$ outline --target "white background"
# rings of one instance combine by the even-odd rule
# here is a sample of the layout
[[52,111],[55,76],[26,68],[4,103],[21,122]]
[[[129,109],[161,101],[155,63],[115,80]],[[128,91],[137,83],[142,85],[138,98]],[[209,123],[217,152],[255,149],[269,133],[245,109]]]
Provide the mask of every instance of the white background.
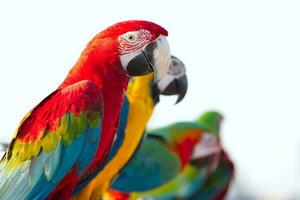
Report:
[[169,40],[173,54],[179,57],[186,63],[189,77],[189,89],[186,99],[179,105],[173,106],[175,99],[163,98],[155,113],[150,125],[156,127],[176,121],[191,120],[207,109],[217,109],[225,115],[222,133],[224,143],[238,168],[237,181],[244,191],[261,196],[270,195],[274,196],[295,194],[299,190],[300,148],[300,97],[299,93],[300,81],[299,75],[300,59],[300,1],[284,0],[261,0],[243,1],[239,0],[181,1],[97,1],[48,1],[47,3],[39,1],[2,1],[0,3],[0,123],[0,140],[9,141],[12,133],[24,114],[58,86],[74,63],[87,42],[99,31],[115,22],[130,19],[144,19],[154,21],[169,30]]

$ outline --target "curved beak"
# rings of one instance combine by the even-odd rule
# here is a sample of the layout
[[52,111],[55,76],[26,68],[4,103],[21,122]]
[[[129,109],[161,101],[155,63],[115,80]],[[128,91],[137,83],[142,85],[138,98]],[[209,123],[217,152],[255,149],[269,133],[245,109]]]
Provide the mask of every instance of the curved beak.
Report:
[[188,82],[187,77],[185,74],[184,76],[177,78],[176,78],[168,85],[166,89],[161,92],[161,94],[168,95],[176,95],[178,96],[175,104],[176,104],[182,101],[184,98],[186,94],[188,86]]
[[176,95],[178,96],[177,100],[175,104],[176,104],[182,101],[186,94],[188,87],[188,80],[186,75],[185,66],[182,61],[177,58],[174,56],[172,56],[172,63],[166,75],[157,84],[159,90],[161,94],[166,95]]
[[210,133],[205,132],[202,137],[200,141],[196,144],[193,150],[193,154],[192,154],[190,162],[193,166],[198,167],[196,166],[200,167],[204,165],[212,162],[212,159],[214,159],[214,156],[212,155],[219,155],[222,150],[222,148],[219,139],[214,135]]
[[[130,59],[130,60],[125,68],[130,76],[141,76],[149,73],[154,72],[154,81],[156,81],[161,80],[162,76],[163,78],[167,72],[170,65],[171,59],[170,50],[168,42],[165,36],[161,36],[156,39],[156,40],[144,47],[144,49],[136,55],[123,55],[124,58],[125,56]],[[122,61],[122,56],[121,58],[121,63]]]

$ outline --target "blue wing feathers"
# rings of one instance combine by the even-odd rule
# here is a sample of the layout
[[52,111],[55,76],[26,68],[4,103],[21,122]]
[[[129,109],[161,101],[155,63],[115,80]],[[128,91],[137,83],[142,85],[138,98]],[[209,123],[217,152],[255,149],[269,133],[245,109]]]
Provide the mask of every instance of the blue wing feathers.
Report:
[[104,165],[106,165],[116,154],[118,150],[121,146],[124,140],[124,136],[125,130],[127,126],[128,115],[129,109],[129,102],[127,97],[125,95],[124,99],[120,115],[118,127],[116,138],[111,149],[107,158]]
[[48,182],[49,181],[53,178],[57,171],[58,167],[60,164],[62,153],[61,155],[62,142],[60,141],[57,145],[56,149],[54,151],[51,156],[49,156],[46,160],[44,164],[44,168],[45,174],[47,178]]
[[[23,161],[13,169],[7,168],[8,159],[3,159],[0,163],[0,199],[17,200],[21,200],[26,199],[30,200],[34,199],[38,200],[42,199],[46,199],[59,183],[73,167],[77,167],[80,172],[90,164],[96,152],[99,143],[101,132],[101,124],[100,122],[98,127],[91,127],[87,120],[83,117],[82,121],[77,121],[81,119],[75,119],[68,120],[68,130],[77,130],[77,131],[76,135],[68,136],[74,140],[68,140],[68,143],[64,143],[63,140],[59,140],[54,150],[46,153],[42,148],[38,155],[29,160]],[[101,122],[101,116],[102,103],[100,107],[100,99],[95,107],[99,108],[99,117]],[[82,101],[88,100],[89,97],[83,92],[84,96]],[[12,156],[9,161],[11,162],[16,158]],[[54,97],[56,93],[50,97],[47,99]],[[78,90],[74,86],[74,91]],[[94,110],[91,114],[95,114]],[[76,131],[69,131],[75,133]]]
[[78,162],[78,174],[81,175],[83,171],[90,163],[94,157],[99,144],[101,129],[100,127],[98,128],[89,128],[87,129],[87,133],[85,139],[85,143],[82,150],[81,154],[79,155]]
[[[110,151],[108,156],[105,161],[103,165],[95,171],[93,175],[91,175],[87,178],[75,188],[74,194],[78,193],[81,189],[85,187],[89,181],[93,179],[100,170],[111,160],[118,150],[122,144],[124,137],[124,133],[126,128],[128,116],[129,106],[130,106],[129,103],[128,99],[125,95],[121,111],[120,116],[116,138]],[[80,166],[85,162],[83,161],[81,161],[79,165]],[[90,154],[85,154],[88,155]]]
[[[142,142],[140,147],[133,157],[122,170],[116,180],[112,184],[112,188],[121,191],[125,192],[142,191],[148,190],[158,186],[168,181],[176,175],[180,169],[179,158],[161,141],[155,138],[151,138],[147,137]],[[168,167],[169,163],[173,163],[173,168],[171,169]],[[158,148],[161,151],[157,151]]]

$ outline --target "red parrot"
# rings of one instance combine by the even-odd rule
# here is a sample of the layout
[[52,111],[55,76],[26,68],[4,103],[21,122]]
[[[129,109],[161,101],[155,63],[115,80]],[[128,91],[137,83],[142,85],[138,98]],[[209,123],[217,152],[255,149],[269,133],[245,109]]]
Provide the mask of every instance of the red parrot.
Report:
[[60,86],[27,114],[19,125],[14,137],[0,163],[0,199],[69,199],[76,183],[87,176],[102,165],[111,147],[117,127],[119,114],[128,82],[131,76],[144,75],[154,71],[156,79],[160,79],[167,71],[171,59],[168,44],[166,38],[168,34],[166,30],[153,22],[143,21],[125,21],[113,25],[100,32],[89,42],[76,63]]

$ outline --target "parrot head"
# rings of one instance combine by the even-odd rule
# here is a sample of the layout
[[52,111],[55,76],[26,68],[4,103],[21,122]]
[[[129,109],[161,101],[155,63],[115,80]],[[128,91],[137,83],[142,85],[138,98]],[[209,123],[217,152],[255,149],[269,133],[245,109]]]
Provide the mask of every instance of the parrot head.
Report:
[[204,126],[207,132],[208,132],[215,135],[217,137],[219,137],[220,126],[222,121],[223,121],[223,116],[219,113],[215,111],[210,111],[203,113],[199,118],[198,116],[197,122]]
[[175,104],[180,103],[178,102],[182,101],[186,94],[188,86],[188,82],[186,74],[186,69],[184,63],[178,58],[174,56],[171,56],[171,63],[166,75],[160,80],[152,85],[152,97],[155,103],[159,102],[159,94],[168,95],[176,95],[178,96],[177,100]]
[[[88,45],[87,50],[96,50],[95,52],[102,55],[98,59],[103,59],[103,55],[109,57],[117,56],[121,70],[130,76],[139,76],[154,72],[155,78],[156,80],[160,80],[167,72],[171,59],[169,45],[167,39],[168,32],[160,26],[152,22],[146,21],[133,20],[131,21],[126,21],[117,23],[109,27],[96,35]],[[97,59],[97,57],[93,58]]]
[[179,103],[184,97],[188,88],[185,66],[182,61],[175,57],[176,56],[171,56],[171,62],[168,68],[167,75],[163,76],[161,80],[157,81],[158,82],[153,81],[154,77],[153,73],[144,76],[134,77],[129,83],[127,90],[127,95],[132,96],[130,95],[136,96],[140,95],[141,97],[145,95],[150,96],[152,100],[154,105],[158,103],[160,99],[159,100],[160,95],[178,95],[176,103]]
[[[203,114],[197,119],[197,123],[202,126],[205,132],[202,137],[200,141],[195,145],[193,152],[191,163],[195,166],[203,166],[203,162],[209,162],[210,157],[209,156],[211,155],[220,153],[222,149],[221,146],[220,139],[220,135],[219,135],[221,123],[223,119],[223,116],[219,113],[215,111],[210,111]],[[202,158],[208,158],[208,160],[204,159]]]

